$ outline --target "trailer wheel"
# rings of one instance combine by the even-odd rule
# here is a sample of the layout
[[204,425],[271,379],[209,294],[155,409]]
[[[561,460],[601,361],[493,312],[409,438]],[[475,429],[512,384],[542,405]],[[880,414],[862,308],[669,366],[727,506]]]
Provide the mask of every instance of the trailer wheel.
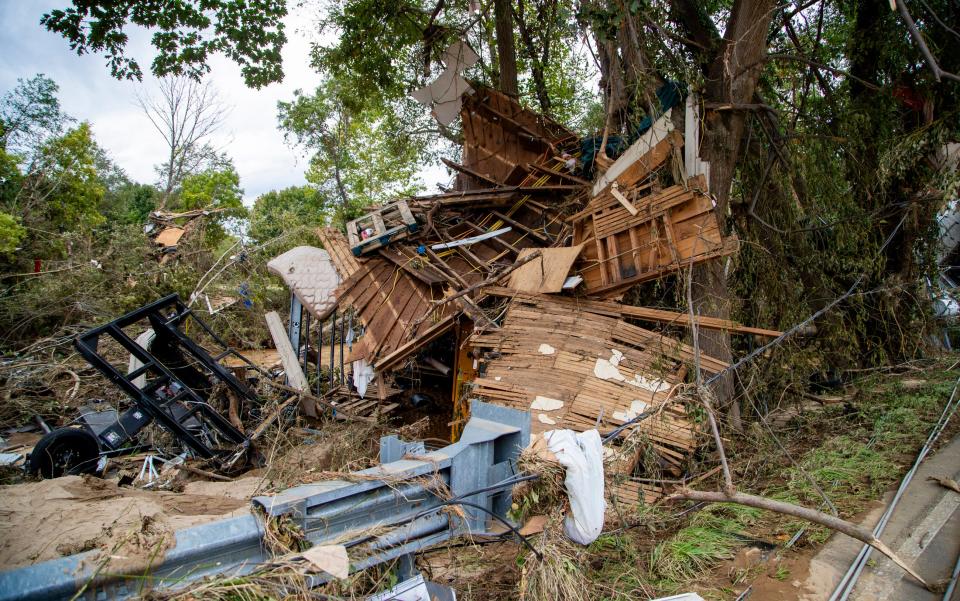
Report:
[[39,475],[43,478],[54,478],[66,475],[86,473],[95,473],[99,460],[99,448],[96,437],[88,431],[76,428],[61,428],[48,433],[39,441],[30,454],[28,466],[30,473]]

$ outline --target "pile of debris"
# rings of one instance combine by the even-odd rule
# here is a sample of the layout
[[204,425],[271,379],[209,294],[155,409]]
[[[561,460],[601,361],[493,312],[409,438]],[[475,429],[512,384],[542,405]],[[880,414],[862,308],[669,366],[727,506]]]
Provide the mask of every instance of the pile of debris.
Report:
[[156,210],[149,213],[148,222],[145,226],[145,232],[156,246],[157,260],[162,265],[170,261],[175,257],[182,242],[197,234],[202,228],[204,220],[208,216],[228,210],[224,208],[211,208],[209,209],[197,209],[178,213],[164,210]]
[[[328,330],[337,336],[336,311],[348,315],[346,351],[339,355],[340,371],[351,368],[354,383],[377,382],[376,403],[365,402],[369,410],[393,411],[397,406],[389,391],[431,388],[444,399],[454,440],[468,416],[469,398],[532,412],[534,433],[556,428],[613,430],[651,409],[665,408],[654,417],[629,426],[647,435],[667,470],[678,476],[698,437],[682,405],[670,403],[694,362],[708,376],[728,367],[723,361],[697,352],[681,339],[636,325],[640,322],[690,327],[689,314],[620,304],[623,293],[636,284],[679,272],[682,268],[735,253],[738,241],[722,235],[707,188],[707,164],[697,159],[696,102],[686,102],[688,130],[683,136],[672,125],[683,107],[670,107],[593,181],[585,178],[599,166],[581,163],[583,142],[569,130],[494,90],[476,85],[460,99],[464,139],[461,163],[443,162],[456,173],[454,189],[433,195],[402,199],[375,209],[347,225],[346,235],[329,227],[317,231],[325,251],[303,247],[274,260],[293,294],[291,323],[315,320],[334,319]],[[698,317],[698,327],[774,337],[780,332],[746,327],[726,320]],[[341,386],[332,403],[357,403],[366,391],[359,387]],[[324,288],[311,282],[312,274],[324,273]],[[627,477],[637,465],[632,461],[620,466]]]
[[[395,560],[460,534],[490,531],[488,516],[506,524],[521,449],[546,432],[563,429],[586,434],[611,479],[606,500],[632,509],[663,497],[662,474],[683,475],[700,433],[680,394],[692,368],[714,375],[729,365],[702,353],[675,334],[694,325],[692,314],[621,303],[628,288],[737,251],[737,240],[722,235],[707,188],[708,165],[697,159],[696,102],[668,106],[615,161],[603,152],[586,162],[585,142],[567,129],[494,90],[471,83],[456,100],[463,125],[462,163],[443,161],[457,174],[453,188],[437,194],[394,200],[347,224],[346,233],[328,227],[316,231],[323,248],[297,246],[267,264],[291,291],[288,323],[273,311],[264,317],[276,348],[241,354],[224,342],[176,296],[168,297],[77,337],[79,353],[134,401],[126,411],[85,411],[81,427],[58,430],[35,448],[30,460],[43,476],[102,471],[104,458],[128,454],[153,422],[174,440],[152,439],[149,443],[183,451],[165,464],[218,479],[267,462],[255,443],[273,423],[289,423],[296,407],[304,418],[372,423],[430,418],[426,441],[458,441],[438,451],[391,436],[380,440],[380,466],[252,499],[254,512],[178,531],[161,560],[150,571],[154,586],[168,586],[187,569],[190,581],[208,574],[194,569],[200,558],[229,557],[209,574],[235,568],[266,583],[280,564],[309,577],[292,585],[285,571],[281,587],[310,587],[387,560]],[[0,581],[35,598],[72,594],[79,579],[48,578],[49,574],[90,573],[84,552],[0,575]],[[165,262],[205,211],[153,214],[154,236]],[[696,326],[761,337],[780,334],[716,318],[696,317]],[[595,431],[622,433],[629,443],[603,448]],[[161,480],[152,462],[145,461],[136,480]],[[111,344],[131,359],[121,366],[104,349]],[[301,542],[273,552],[277,537]],[[656,474],[645,473],[649,451],[655,455]],[[99,590],[118,592],[123,585],[112,579]],[[673,129],[676,119],[687,120],[684,135]],[[456,504],[457,520],[440,512]],[[282,395],[268,403],[264,387]]]

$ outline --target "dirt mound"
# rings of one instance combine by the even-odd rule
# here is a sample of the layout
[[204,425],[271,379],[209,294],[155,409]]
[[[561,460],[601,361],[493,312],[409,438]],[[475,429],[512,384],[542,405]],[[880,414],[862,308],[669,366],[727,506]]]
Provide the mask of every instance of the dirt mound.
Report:
[[98,549],[120,559],[145,559],[162,552],[173,544],[173,532],[179,529],[248,511],[248,500],[260,482],[260,478],[245,478],[232,482],[192,482],[185,485],[183,492],[151,491],[118,487],[116,481],[88,477],[69,476],[60,478],[0,487],[0,569],[8,569],[92,549]]

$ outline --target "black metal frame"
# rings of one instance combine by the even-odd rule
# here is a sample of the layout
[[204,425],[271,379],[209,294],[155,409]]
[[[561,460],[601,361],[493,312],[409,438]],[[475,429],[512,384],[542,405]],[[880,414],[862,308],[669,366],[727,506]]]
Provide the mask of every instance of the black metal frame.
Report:
[[[195,361],[211,375],[242,397],[255,401],[257,397],[228,370],[218,363],[224,356],[238,354],[213,332],[175,293],[129,313],[113,321],[78,336],[74,344],[82,356],[132,399],[136,406],[200,457],[211,459],[234,453],[239,449],[213,449],[191,432],[186,422],[193,420],[207,430],[216,432],[221,439],[243,448],[249,447],[250,440],[209,404],[207,399],[184,381],[184,377],[193,381],[209,376],[192,365],[169,366],[152,352],[144,349],[122,329],[147,318],[156,335],[156,340],[182,359]],[[144,365],[127,374],[120,372],[98,352],[99,341],[103,335],[111,337]],[[215,358],[180,328],[191,319],[219,345],[226,350]],[[157,398],[158,388],[175,383],[180,387],[173,397],[165,399]],[[148,377],[147,384],[141,389],[133,381],[145,373]],[[116,447],[105,439],[109,430],[99,437],[102,445],[112,449]],[[118,420],[117,426],[127,441],[131,436]],[[158,377],[149,380],[150,371],[158,373]]]

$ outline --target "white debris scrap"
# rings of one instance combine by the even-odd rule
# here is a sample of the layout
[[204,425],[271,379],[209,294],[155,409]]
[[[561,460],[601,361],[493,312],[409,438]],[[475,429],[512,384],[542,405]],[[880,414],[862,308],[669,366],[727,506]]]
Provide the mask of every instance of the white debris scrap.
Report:
[[560,400],[542,396],[536,396],[530,407],[531,410],[550,411],[556,410],[561,408],[564,406],[564,402]]
[[661,379],[648,378],[641,374],[635,373],[633,377],[629,379],[624,376],[620,371],[619,366],[624,357],[623,352],[612,348],[610,359],[598,358],[594,368],[594,375],[598,378],[604,380],[612,380],[621,382],[653,392],[662,392],[670,389],[670,385]]
[[647,408],[648,404],[640,400],[634,400],[631,404],[630,408],[624,411],[616,411],[612,413],[613,418],[625,422],[633,419],[644,412]]

